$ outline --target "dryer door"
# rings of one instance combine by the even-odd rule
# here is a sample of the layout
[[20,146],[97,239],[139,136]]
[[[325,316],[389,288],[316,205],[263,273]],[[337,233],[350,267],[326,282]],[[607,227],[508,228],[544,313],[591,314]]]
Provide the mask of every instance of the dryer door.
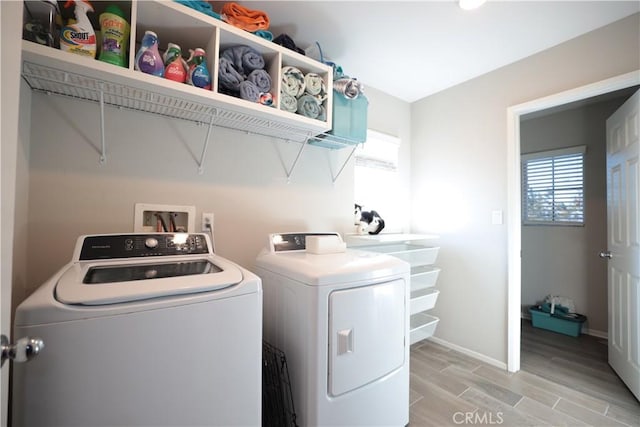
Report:
[[329,295],[329,326],[328,393],[332,396],[338,396],[374,381],[402,366],[405,361],[405,336],[407,327],[405,323],[406,313],[405,300],[406,284],[404,280],[395,280],[387,283],[334,291]]

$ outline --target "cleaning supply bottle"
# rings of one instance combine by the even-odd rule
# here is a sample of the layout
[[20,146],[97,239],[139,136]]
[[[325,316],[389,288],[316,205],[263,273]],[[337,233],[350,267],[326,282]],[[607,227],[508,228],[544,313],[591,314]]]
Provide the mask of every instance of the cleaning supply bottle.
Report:
[[201,48],[196,48],[195,51],[190,48],[190,56],[187,62],[189,65],[189,69],[187,83],[197,87],[203,88],[209,90],[211,89],[211,78],[206,62],[205,50]]
[[93,5],[87,0],[68,0],[65,5],[65,8],[68,8],[75,3],[75,22],[70,22],[61,30],[60,43],[60,49],[64,51],[70,52],[94,58],[96,54],[96,37],[90,21],[87,15],[88,12],[94,12]]
[[181,49],[179,45],[170,42],[163,56],[165,68],[164,74],[164,78],[174,81],[185,83],[187,76],[187,65],[181,54]]
[[144,34],[139,51],[136,53],[134,68],[139,71],[157,76],[162,77],[164,72],[164,64],[158,49],[158,38],[155,32],[147,30]]
[[160,77],[164,74],[164,64],[162,61],[162,57],[158,48],[158,35],[152,31],[145,31],[140,48],[137,53],[134,68],[145,73]]
[[56,0],[24,0],[23,39],[52,47],[59,48],[59,32],[61,25],[61,20],[59,8]]
[[129,36],[130,27],[124,16],[123,11],[116,5],[109,5],[99,17],[102,40],[102,48],[99,56],[99,60],[126,68],[126,53]]

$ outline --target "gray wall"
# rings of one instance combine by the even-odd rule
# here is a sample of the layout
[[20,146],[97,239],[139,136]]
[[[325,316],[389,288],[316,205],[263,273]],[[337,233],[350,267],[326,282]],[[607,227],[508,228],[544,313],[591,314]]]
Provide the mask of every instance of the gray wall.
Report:
[[577,311],[588,316],[587,326],[591,333],[607,334],[607,263],[597,257],[598,252],[606,248],[606,119],[625,101],[623,97],[521,121],[521,154],[582,145],[587,145],[584,164],[585,214],[585,223],[583,227],[565,226],[522,226],[522,303],[525,308],[540,301],[548,294],[567,296],[575,301]]
[[508,107],[640,69],[639,14],[627,18],[485,75],[421,100],[412,105],[412,232],[434,232],[441,235],[441,248],[438,263],[442,270],[437,283],[441,293],[433,313],[441,318],[436,331],[437,337],[502,362],[507,360],[507,226],[491,224],[491,212],[495,210],[507,211],[507,111]]
[[[99,130],[99,106],[93,104],[34,92],[30,116],[32,121],[28,191],[29,195],[27,230],[28,238],[26,296],[69,260],[77,237],[82,234],[133,231],[134,203],[139,202],[196,206],[196,226],[199,230],[201,212],[214,212],[217,253],[251,269],[256,256],[265,245],[268,233],[305,230],[353,232],[353,161],[333,185],[330,174],[347,158],[348,150],[333,151],[307,146],[288,184],[282,163],[290,166],[300,145],[214,127],[203,174],[199,176],[195,159],[199,158],[207,127],[137,112],[106,108],[107,163],[103,165],[98,164]],[[370,128],[401,136],[405,141],[402,154],[406,187],[409,179],[409,104],[371,89],[367,91],[370,101]],[[406,196],[407,226],[409,208]]]

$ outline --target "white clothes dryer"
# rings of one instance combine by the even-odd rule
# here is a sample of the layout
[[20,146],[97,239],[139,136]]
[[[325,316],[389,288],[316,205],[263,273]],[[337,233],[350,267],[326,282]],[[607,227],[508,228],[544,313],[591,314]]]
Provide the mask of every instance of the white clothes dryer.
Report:
[[[268,248],[258,255],[254,271],[262,278],[264,294],[264,340],[284,351],[287,361],[297,422],[302,426],[403,426],[409,423],[409,264],[397,258],[382,254],[350,249],[341,249],[330,240],[342,242],[338,233],[286,233],[270,235]],[[318,244],[311,254],[305,241],[310,238],[328,239],[329,244]],[[323,248],[328,248],[333,253],[323,253]]]
[[154,234],[121,234],[82,236],[78,239],[72,260],[23,302],[16,310],[14,336],[31,336],[43,339],[45,347],[30,363],[13,365],[13,425],[116,426],[261,425],[262,292],[260,279],[254,274],[215,254],[207,234],[159,233]]

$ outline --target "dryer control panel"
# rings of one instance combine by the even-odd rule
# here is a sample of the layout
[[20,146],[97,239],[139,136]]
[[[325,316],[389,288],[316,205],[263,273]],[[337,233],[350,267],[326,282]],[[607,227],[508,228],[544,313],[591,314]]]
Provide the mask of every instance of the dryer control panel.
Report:
[[310,236],[335,236],[341,240],[339,234],[335,232],[325,233],[302,232],[300,233],[277,233],[269,235],[269,252],[275,252],[304,251],[306,248],[306,238]]
[[205,255],[210,253],[205,234],[173,233],[167,233],[141,234],[135,233],[133,234],[120,234],[92,235],[82,237],[82,246],[78,257],[80,261],[124,258],[157,257],[177,255]]

